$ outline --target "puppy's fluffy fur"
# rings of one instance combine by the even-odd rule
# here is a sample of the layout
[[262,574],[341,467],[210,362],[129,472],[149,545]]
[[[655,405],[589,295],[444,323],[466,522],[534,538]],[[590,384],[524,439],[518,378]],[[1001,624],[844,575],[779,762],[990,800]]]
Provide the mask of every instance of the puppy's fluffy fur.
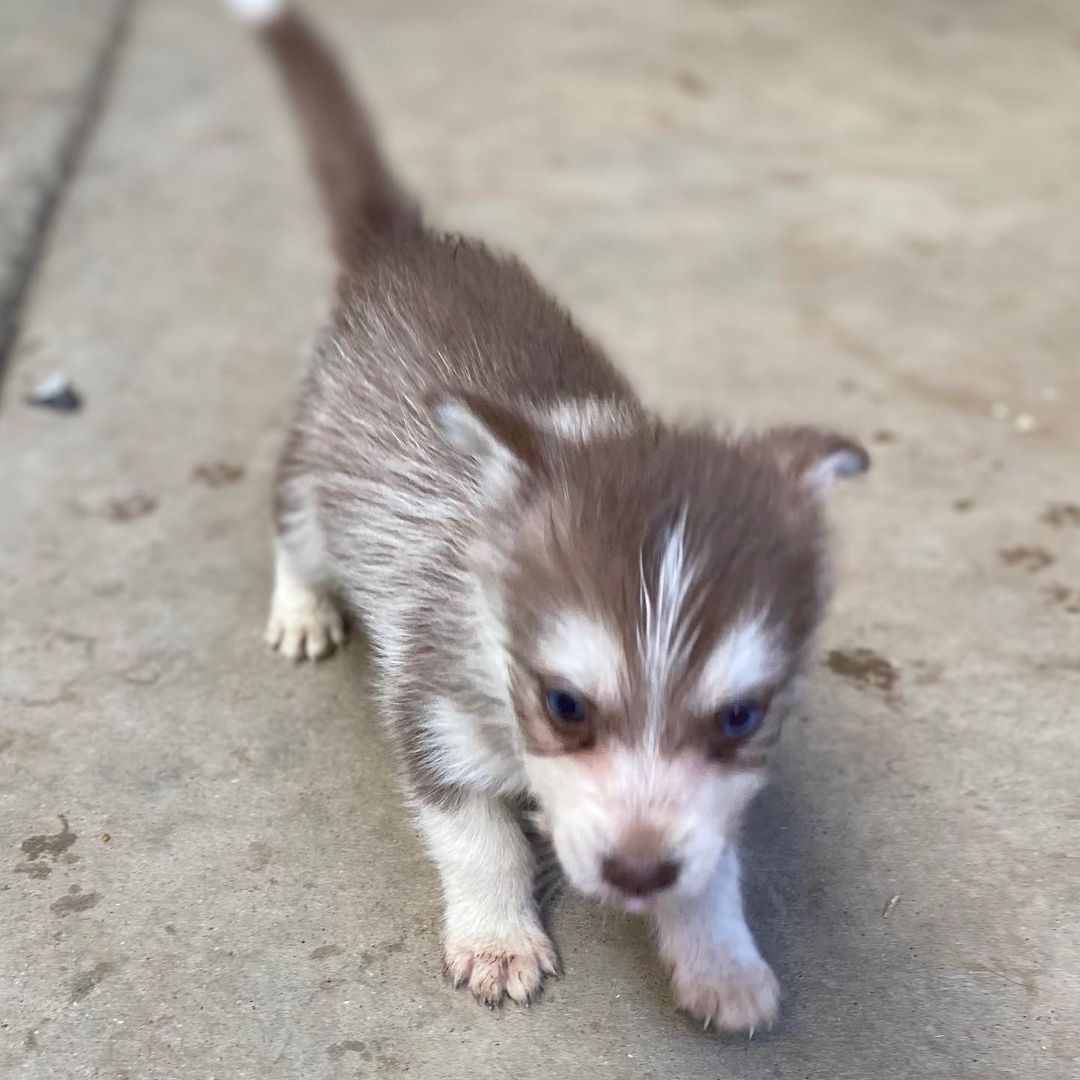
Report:
[[367,628],[377,664],[381,715],[398,754],[423,835],[441,876],[446,904],[445,958],[448,972],[486,1004],[530,1000],[557,959],[535,909],[533,854],[511,805],[531,800],[570,883],[584,893],[649,915],[680,1006],[722,1029],[753,1028],[775,1018],[779,990],[742,917],[735,843],[742,812],[763,783],[766,760],[826,601],[828,580],[822,496],[836,477],[864,471],[869,461],[863,448],[833,433],[799,427],[731,438],[665,424],[645,409],[625,380],[520,263],[477,242],[429,230],[380,157],[366,118],[321,42],[278,0],[231,0],[258,28],[287,84],[328,212],[341,271],[336,314],[318,344],[284,453],[277,485],[276,581],[267,637],[288,657],[318,659],[344,640],[340,603]]

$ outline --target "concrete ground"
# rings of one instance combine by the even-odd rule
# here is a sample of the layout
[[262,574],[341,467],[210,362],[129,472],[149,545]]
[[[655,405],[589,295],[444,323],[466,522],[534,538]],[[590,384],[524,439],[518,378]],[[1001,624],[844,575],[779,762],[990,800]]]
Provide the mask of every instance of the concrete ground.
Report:
[[[296,671],[267,653],[259,640],[268,587],[268,482],[305,348],[328,295],[330,264],[289,119],[262,57],[210,2],[139,4],[103,114],[60,212],[10,360],[0,421],[0,1067],[3,1077],[321,1077],[800,1078],[1073,1078],[1080,1070],[1080,307],[1080,12],[1071,0],[735,2],[312,0],[368,91],[394,158],[440,222],[477,231],[522,253],[619,358],[647,398],[668,414],[834,422],[869,441],[876,469],[833,503],[842,546],[839,593],[802,720],[787,729],[775,778],[749,825],[749,905],[786,991],[782,1023],[751,1040],[710,1036],[674,1012],[641,926],[566,896],[553,917],[566,971],[536,1008],[489,1014],[440,981],[437,885],[397,797],[370,711],[360,650]],[[69,372],[87,399],[80,414],[54,414],[24,404],[24,390],[54,368]]]

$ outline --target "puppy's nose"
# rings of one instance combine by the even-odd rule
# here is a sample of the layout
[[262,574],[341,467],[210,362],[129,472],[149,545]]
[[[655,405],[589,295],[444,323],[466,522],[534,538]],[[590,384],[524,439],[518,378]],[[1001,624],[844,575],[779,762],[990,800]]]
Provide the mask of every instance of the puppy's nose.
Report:
[[629,896],[636,897],[644,897],[670,887],[677,879],[679,872],[679,863],[673,860],[646,859],[611,856],[602,861],[602,876],[605,881]]

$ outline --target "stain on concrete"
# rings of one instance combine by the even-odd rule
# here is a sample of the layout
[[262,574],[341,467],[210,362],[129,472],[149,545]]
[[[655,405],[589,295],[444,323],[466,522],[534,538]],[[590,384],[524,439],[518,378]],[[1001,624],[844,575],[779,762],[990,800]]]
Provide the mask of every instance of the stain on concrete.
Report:
[[316,948],[310,953],[308,958],[312,960],[319,960],[340,955],[345,951],[340,945],[327,945]]
[[59,693],[45,698],[37,698],[24,696],[17,699],[20,705],[26,708],[33,708],[46,707],[66,703],[74,703],[80,701],[79,696],[73,688],[78,679],[71,679]]
[[988,963],[974,962],[971,969],[993,974],[1008,982],[1025,990],[1029,996],[1035,997],[1039,992],[1038,978],[1043,972],[1037,967],[1028,967],[1015,964],[1009,964],[996,957],[990,957]]
[[327,1048],[332,1057],[340,1057],[349,1052],[367,1054],[367,1046],[363,1041],[355,1040],[347,1040],[333,1044]]
[[217,461],[198,465],[193,471],[193,479],[215,488],[226,486],[238,482],[245,474],[244,468],[237,464],[225,461]]
[[1054,563],[1054,557],[1042,547],[1022,545],[1015,545],[1000,549],[998,558],[1007,566],[1025,569],[1031,572],[1037,572]]
[[163,928],[166,934],[175,935],[177,932],[175,925],[171,924],[165,924]]
[[108,520],[118,523],[123,523],[140,518],[154,511],[158,505],[156,497],[143,493],[136,493],[123,498],[110,500],[105,506],[104,515]]
[[3,753],[13,745],[15,740],[14,734],[5,732],[0,734],[0,753]]
[[1048,505],[1041,516],[1041,521],[1056,528],[1070,527],[1080,527],[1080,505],[1072,503],[1059,502]]
[[952,504],[953,510],[959,513],[964,513],[969,512],[975,505],[973,498],[957,498]]
[[72,1004],[80,1002],[88,996],[104,981],[119,971],[121,965],[113,961],[101,961],[88,971],[80,974],[72,983],[70,1000]]
[[20,847],[29,862],[33,862],[45,855],[55,859],[73,845],[77,839],[77,835],[70,828],[67,818],[63,815],[58,815],[62,826],[61,832],[54,834],[42,834],[29,837],[22,841]]
[[897,669],[887,660],[871,649],[862,647],[843,650],[831,650],[826,659],[826,663],[830,670],[864,688],[873,688],[888,692],[893,689],[899,676]]
[[874,432],[871,439],[876,443],[882,445],[887,445],[896,443],[898,439],[897,435],[893,432],[887,429],[881,429]]
[[945,665],[936,661],[914,660],[911,665],[915,672],[913,680],[916,685],[921,686],[933,685],[941,680],[945,671]]
[[82,651],[84,659],[90,660],[94,658],[96,652],[97,640],[93,636],[68,630],[59,630],[52,633],[46,642],[46,646],[50,647],[56,644],[73,645]]
[[263,871],[268,867],[273,858],[273,851],[269,844],[261,841],[250,842],[248,846],[252,858],[251,869],[255,871]]
[[400,1067],[401,1061],[397,1058],[384,1052],[385,1040],[379,1039],[373,1039],[367,1042],[360,1040],[351,1039],[329,1045],[326,1049],[332,1058],[339,1059],[348,1054],[357,1054],[363,1061],[372,1063],[384,1070]]
[[24,1049],[28,1052],[32,1052],[38,1050],[38,1044],[35,1030],[31,1029],[27,1033],[24,1040]]
[[1058,606],[1067,614],[1080,614],[1080,590],[1074,590],[1062,585],[1053,585],[1046,590],[1046,595],[1051,602]]
[[42,880],[48,877],[52,871],[52,867],[46,863],[27,863],[16,866],[13,872],[17,874],[23,874],[32,879],[38,880]]
[[156,684],[166,672],[172,663],[172,657],[152,657],[135,664],[120,673],[122,678],[129,683],[139,686],[151,686]]
[[704,79],[692,71],[683,70],[676,73],[675,82],[679,89],[692,96],[702,96],[707,92],[708,86]]
[[59,899],[50,906],[50,910],[59,917],[64,917],[89,910],[97,905],[101,901],[101,896],[95,892],[83,894],[71,893]]

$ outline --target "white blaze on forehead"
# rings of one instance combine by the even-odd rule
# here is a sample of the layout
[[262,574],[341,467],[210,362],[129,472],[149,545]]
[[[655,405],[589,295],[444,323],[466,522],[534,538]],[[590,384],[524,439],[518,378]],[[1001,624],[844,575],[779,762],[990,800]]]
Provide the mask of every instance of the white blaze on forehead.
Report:
[[624,685],[626,670],[624,654],[618,639],[611,629],[601,621],[582,612],[571,611],[562,614],[549,624],[540,643],[538,661],[545,673],[565,679],[576,688],[601,702],[611,703],[619,699]]
[[689,631],[689,625],[695,612],[688,602],[697,578],[697,564],[686,552],[686,516],[685,509],[669,530],[656,573],[655,589],[650,586],[647,569],[643,563],[641,569],[641,589],[643,624],[640,640],[644,670],[655,699],[669,684],[673,673],[684,664],[694,640]]
[[741,619],[721,640],[707,660],[691,699],[693,706],[703,712],[717,708],[763,687],[780,674],[783,668],[784,656],[774,634],[770,633],[761,616]]

